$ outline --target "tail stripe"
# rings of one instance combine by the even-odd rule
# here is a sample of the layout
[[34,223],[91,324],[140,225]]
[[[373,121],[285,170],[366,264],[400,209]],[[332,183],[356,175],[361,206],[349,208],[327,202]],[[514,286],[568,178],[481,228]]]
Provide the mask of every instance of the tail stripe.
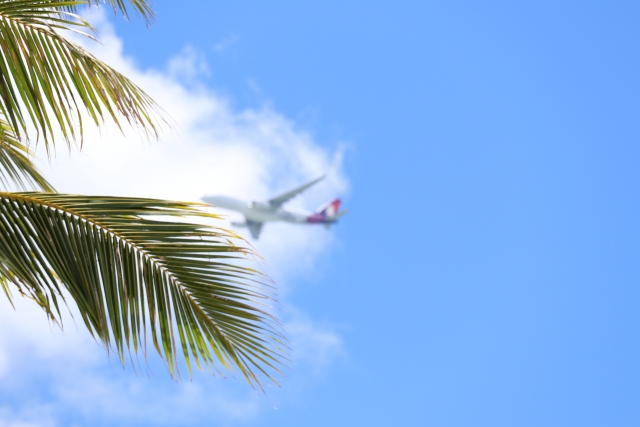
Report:
[[313,214],[307,218],[307,222],[312,223],[323,223],[335,216],[339,211],[341,203],[340,199],[336,198],[323,205]]

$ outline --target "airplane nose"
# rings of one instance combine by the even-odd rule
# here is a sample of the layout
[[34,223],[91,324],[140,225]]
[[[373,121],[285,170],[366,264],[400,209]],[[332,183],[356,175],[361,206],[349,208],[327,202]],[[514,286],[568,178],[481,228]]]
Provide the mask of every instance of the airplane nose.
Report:
[[[224,196],[205,196],[201,199],[205,202],[213,206],[223,208],[232,209],[236,209],[240,203],[238,201],[232,198]],[[240,205],[244,205],[241,202]]]
[[205,196],[201,198],[202,201],[209,204],[213,204],[213,202],[212,197],[208,196]]
[[217,206],[221,204],[221,202],[223,202],[224,197],[216,196],[205,196],[201,199],[205,202],[212,205]]

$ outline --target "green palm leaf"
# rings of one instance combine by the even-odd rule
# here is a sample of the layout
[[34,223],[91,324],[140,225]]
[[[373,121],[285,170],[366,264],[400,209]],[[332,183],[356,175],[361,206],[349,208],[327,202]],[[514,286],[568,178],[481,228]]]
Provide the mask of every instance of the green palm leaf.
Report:
[[241,264],[251,250],[234,245],[234,234],[224,230],[190,223],[163,220],[157,216],[211,216],[198,211],[199,205],[146,199],[77,196],[46,193],[0,193],[0,284],[9,281],[35,300],[55,319],[59,314],[59,302],[67,292],[77,304],[81,316],[90,331],[109,348],[113,345],[122,359],[127,351],[145,349],[147,333],[151,335],[153,345],[166,362],[172,375],[177,375],[179,360],[184,360],[190,373],[193,361],[199,368],[204,365],[216,370],[237,367],[252,385],[260,385],[260,375],[273,380],[272,373],[277,372],[286,351],[277,321],[268,311],[271,296],[261,274]]
[[49,183],[39,172],[32,160],[33,155],[28,148],[21,143],[12,128],[4,121],[0,119],[0,183],[6,187],[11,183],[18,186],[20,189],[37,188],[51,192],[55,191]]
[[114,12],[120,12],[125,18],[129,19],[129,10],[127,6],[128,2],[136,14],[140,15],[149,25],[154,19],[155,12],[151,6],[152,2],[147,0],[130,0],[126,1],[122,0],[85,0],[75,1],[72,3],[84,3],[82,4],[73,4],[68,0],[55,0],[67,4],[64,9],[71,12],[78,12],[81,6],[88,6],[93,5],[98,6],[106,4],[113,8]]
[[[72,1],[50,0],[0,0],[0,112],[18,134],[27,133],[28,124],[32,124],[48,145],[56,130],[60,130],[67,142],[82,136],[82,113],[86,112],[96,125],[100,125],[108,116],[120,127],[123,120],[157,137],[157,119],[163,115],[152,99],[128,79],[77,45],[64,38],[58,31],[71,30],[91,37],[86,31],[92,31],[90,24],[69,11],[81,6],[100,2],[96,0]],[[144,12],[148,7],[148,2],[140,0],[131,3]],[[110,4],[127,13],[122,0],[111,0]]]
[[[152,22],[154,18],[154,12],[151,6],[151,1],[143,0],[129,0],[128,2],[137,14],[144,18],[147,23],[148,24]],[[127,6],[125,1],[121,0],[90,0],[91,4],[99,5],[107,2],[115,11],[120,11],[127,19],[129,16]]]

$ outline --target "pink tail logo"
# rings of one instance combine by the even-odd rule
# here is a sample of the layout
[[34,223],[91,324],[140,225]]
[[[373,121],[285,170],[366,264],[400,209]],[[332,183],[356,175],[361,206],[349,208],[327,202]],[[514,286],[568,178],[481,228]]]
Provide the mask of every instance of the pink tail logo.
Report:
[[307,222],[312,223],[323,223],[329,220],[339,212],[341,201],[340,199],[334,199],[317,209],[316,213],[313,214],[307,217]]
[[328,217],[332,217],[333,216],[338,212],[339,212],[341,201],[340,199],[334,199],[333,201],[329,202],[330,203],[319,212],[321,213]]

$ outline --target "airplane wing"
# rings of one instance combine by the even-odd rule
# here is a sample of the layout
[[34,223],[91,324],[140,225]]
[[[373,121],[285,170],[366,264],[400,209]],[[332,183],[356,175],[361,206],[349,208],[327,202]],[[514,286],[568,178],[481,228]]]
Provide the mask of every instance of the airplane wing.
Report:
[[253,238],[257,240],[260,234],[262,227],[264,223],[260,222],[246,220],[246,225],[249,229]]
[[280,195],[269,200],[270,205],[275,208],[280,206],[288,201],[305,190],[323,179],[324,179],[325,175],[324,175],[314,180],[295,189]]

